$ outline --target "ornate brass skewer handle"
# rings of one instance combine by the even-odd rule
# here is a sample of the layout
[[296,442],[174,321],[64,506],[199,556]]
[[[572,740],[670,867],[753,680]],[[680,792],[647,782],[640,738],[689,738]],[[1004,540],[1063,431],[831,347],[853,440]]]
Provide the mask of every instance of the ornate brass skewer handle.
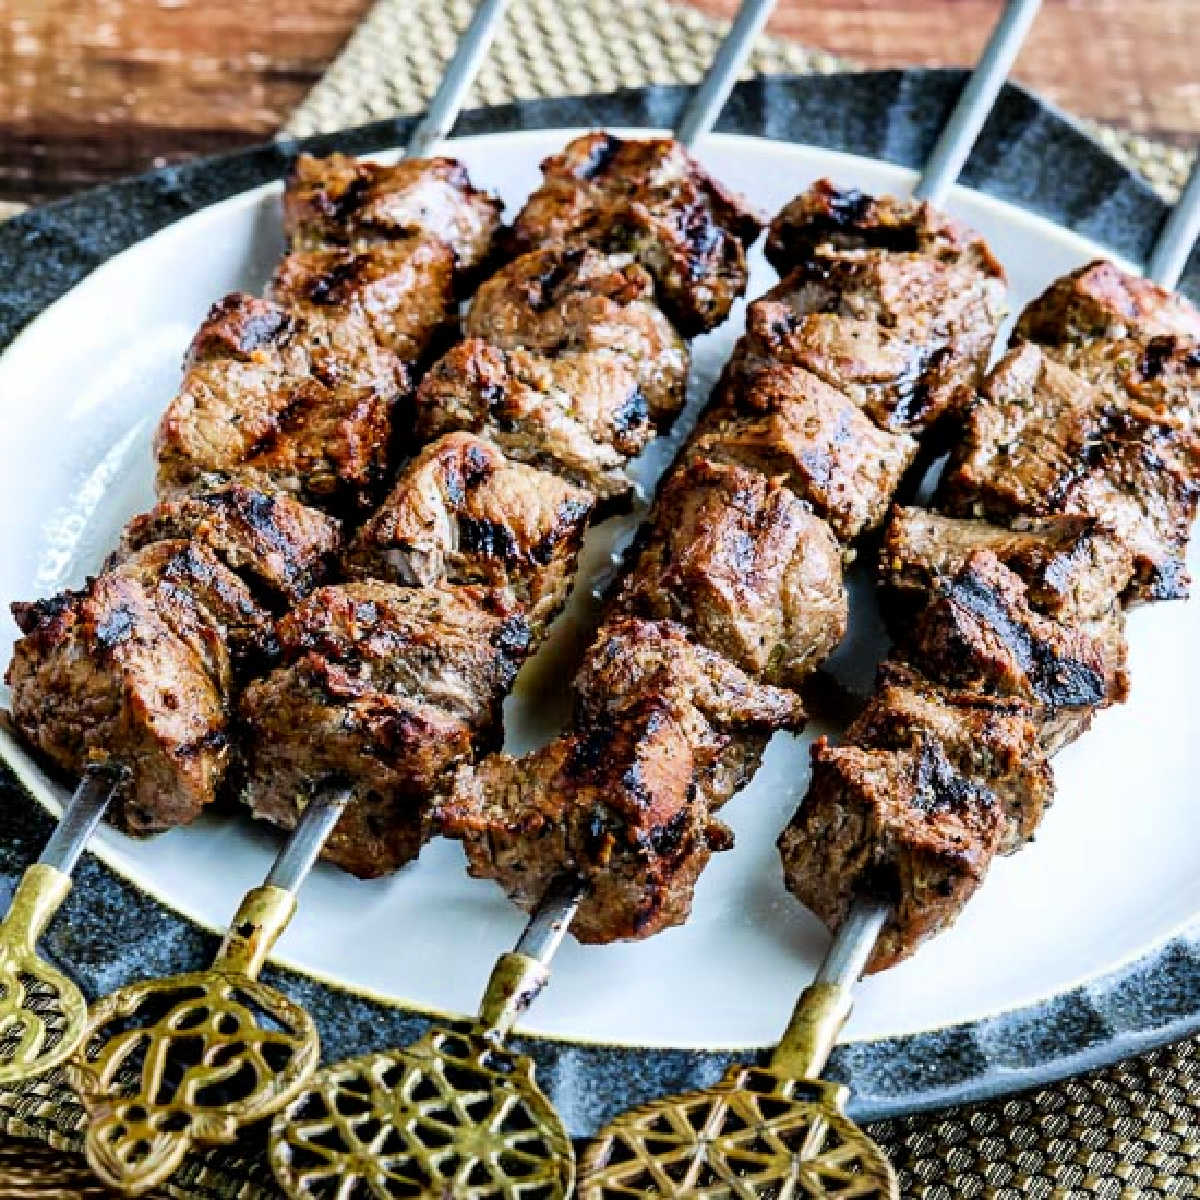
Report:
[[715,1086],[648,1104],[617,1117],[589,1145],[580,1161],[580,1200],[625,1200],[633,1196],[749,1200],[861,1197],[899,1200],[898,1180],[880,1148],[844,1114],[849,1092],[844,1086],[817,1078],[851,1010],[851,990],[888,915],[888,906],[867,900],[856,903],[825,958],[815,981],[801,993],[782,1039],[766,1066],[734,1065]]

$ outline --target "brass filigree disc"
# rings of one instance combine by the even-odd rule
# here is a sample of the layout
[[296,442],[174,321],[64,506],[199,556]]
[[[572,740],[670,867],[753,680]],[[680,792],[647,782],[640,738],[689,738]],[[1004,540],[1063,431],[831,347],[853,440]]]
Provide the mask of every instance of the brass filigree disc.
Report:
[[83,1038],[87,1022],[87,1003],[79,989],[68,977],[38,957],[34,950],[0,944],[0,1084],[10,1084],[45,1072],[63,1063]]
[[348,1196],[376,1200],[407,1200],[414,1197],[453,1197],[457,1200],[561,1200],[570,1194],[574,1176],[574,1150],[558,1116],[535,1083],[532,1060],[498,1048],[480,1036],[435,1029],[410,1048],[354,1059],[325,1069],[274,1119],[268,1152],[275,1175],[288,1196],[302,1200],[338,1200]]
[[627,1200],[631,1197],[672,1197],[691,1200],[798,1200],[802,1197],[842,1198],[873,1197],[898,1200],[898,1182],[882,1151],[842,1113],[846,1089],[819,1081],[796,1080],[767,1069],[735,1066],[715,1087],[663,1100],[632,1110],[605,1127],[584,1152],[580,1167],[580,1200]]
[[165,1182],[192,1147],[233,1142],[240,1127],[275,1113],[302,1085],[318,1064],[319,1044],[315,1025],[302,1008],[280,993],[237,972],[208,971],[131,985],[97,1002],[90,1011],[84,1041],[67,1065],[68,1076],[89,1115],[85,1146],[89,1165],[105,1183],[132,1194]]

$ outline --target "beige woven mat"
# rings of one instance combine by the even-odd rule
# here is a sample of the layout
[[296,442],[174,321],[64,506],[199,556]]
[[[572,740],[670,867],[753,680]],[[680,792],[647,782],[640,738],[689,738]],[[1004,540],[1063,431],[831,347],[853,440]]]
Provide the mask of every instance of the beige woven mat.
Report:
[[[904,1196],[935,1200],[981,1197],[1117,1198],[1200,1195],[1200,1051],[1194,1042],[1167,1048],[1116,1067],[1014,1098],[876,1125],[872,1130],[900,1171]],[[581,94],[655,82],[694,82],[710,58],[723,29],[720,23],[662,0],[514,0],[507,23],[468,103],[486,105],[527,97]],[[287,126],[289,133],[302,134],[331,130],[421,109],[472,10],[471,0],[381,0]],[[78,1145],[79,1112],[62,1087],[43,1080],[20,1095],[0,1092],[0,1126],[16,1136],[51,1144],[36,1149],[28,1142],[0,1147],[0,1198],[100,1196],[103,1192],[85,1189],[86,1173],[70,1149]],[[1188,156],[1167,146],[1093,126],[1095,136],[1172,199],[1188,168]],[[175,1197],[261,1197],[264,1169],[258,1164],[213,1171],[198,1166],[188,1182],[170,1191]],[[750,71],[804,73],[847,69],[847,62],[778,39],[763,38]]]

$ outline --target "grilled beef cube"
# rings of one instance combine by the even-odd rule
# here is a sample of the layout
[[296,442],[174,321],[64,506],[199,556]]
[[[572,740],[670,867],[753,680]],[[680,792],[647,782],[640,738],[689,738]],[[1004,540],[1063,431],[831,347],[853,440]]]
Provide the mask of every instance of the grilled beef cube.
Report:
[[698,459],[672,473],[661,490],[640,549],[612,604],[613,610],[681,622],[701,644],[723,655],[757,678],[794,687],[833,651],[845,632],[848,616],[840,547],[826,523],[782,484],[758,472]]
[[435,791],[447,784],[453,768],[498,743],[501,704],[529,647],[529,628],[500,595],[476,588],[401,588],[375,581],[318,589],[278,624],[284,665],[249,687],[240,706],[248,759],[242,797],[255,816],[292,829],[310,799],[327,787],[349,787],[353,795],[324,852],[324,857],[361,878],[392,872],[415,857],[428,835],[428,804]]
[[575,729],[582,730],[605,725],[644,702],[659,698],[667,701],[678,716],[706,774],[698,782],[698,791],[709,811],[717,809],[753,777],[770,734],[779,728],[799,732],[806,720],[802,705],[794,692],[761,684],[716,652],[693,641],[686,629],[676,623],[615,617],[600,628],[575,677],[576,712]]
[[977,690],[986,694],[1022,697],[1035,705],[1040,717],[1050,721],[1062,710],[1092,710],[1125,700],[1129,686],[1122,662],[1116,662],[1102,643],[1081,627],[1066,625],[1035,613],[1029,605],[1026,585],[989,550],[976,550],[968,558],[958,574],[937,580],[929,603],[905,639],[909,659],[924,674],[950,686]]
[[1018,519],[1011,529],[969,519],[948,517],[923,508],[896,506],[887,525],[879,557],[879,580],[900,602],[899,622],[927,600],[938,577],[955,575],[975,550],[989,550],[1027,585],[1029,603],[1039,611],[1060,619],[1079,620],[1095,619],[1107,613],[1132,578],[1132,556],[1127,546],[1104,524],[1089,516],[1065,515]]
[[122,541],[112,560],[114,564],[156,541],[184,539],[204,546],[275,608],[295,603],[326,578],[340,545],[340,527],[338,521],[282,493],[266,492],[234,482],[212,491],[164,499],[151,510],[132,519],[123,532]]
[[388,167],[337,153],[321,158],[302,153],[295,161],[286,181],[284,200],[284,227],[294,250],[318,250],[342,245],[357,249],[414,237],[441,241],[454,251],[458,272],[470,277],[488,262],[504,202],[474,187],[463,164],[446,157],[405,159]]
[[1102,394],[1112,410],[1141,409],[1194,435],[1200,432],[1200,342],[1177,336],[1158,336],[1143,342],[1128,339],[1042,347],[1044,353],[1062,364]]
[[215,798],[230,762],[227,712],[234,694],[237,660],[256,657],[270,623],[241,583],[204,546],[164,540],[142,549],[90,581],[84,588],[30,604],[14,604],[13,615],[23,633],[5,677],[12,689],[12,714],[17,729],[39,753],[65,772],[77,775],[92,761],[113,760],[129,768],[129,776],[110,808],[110,819],[127,832],[142,836],[192,821]]
[[837,251],[882,250],[897,254],[922,254],[945,262],[970,261],[987,274],[1003,279],[1003,271],[983,239],[973,230],[924,201],[888,196],[876,197],[854,189],[841,188],[828,179],[820,179],[786,205],[770,224],[765,255],[781,276],[832,248]]
[[866,972],[885,970],[915,952],[921,943],[951,925],[982,881],[1005,833],[1005,811],[990,791],[957,771],[934,738],[920,738],[912,748],[889,750],[830,745],[823,737],[814,744],[812,778],[807,795],[778,840],[787,887],[833,931],[842,924],[856,895],[870,893],[893,903],[893,909],[868,962]]
[[353,354],[364,323],[379,346],[409,365],[420,362],[435,339],[457,320],[454,293],[455,263],[453,253],[445,243],[431,239],[414,239],[394,245],[375,247],[357,253],[342,249],[296,251],[282,258],[270,286],[269,297],[303,318],[309,327],[327,339],[331,348]]
[[923,204],[842,193],[823,180],[786,207],[774,224],[768,253],[785,278],[750,309],[745,342],[733,373],[770,362],[800,366],[818,375],[860,406],[881,429],[919,434],[967,406],[984,371],[1002,314],[1006,278],[980,238]]
[[1184,563],[1188,534],[1197,506],[1197,482],[1200,477],[1200,444],[1194,436],[1132,403],[1120,407],[1032,344],[1025,343],[1008,353],[990,375],[979,404],[970,412],[963,440],[953,455],[938,494],[947,511],[1003,521],[1012,517],[1074,512],[1106,521],[1133,552],[1136,575],[1128,593],[1131,601],[1185,596],[1189,580]]
[[561,153],[542,161],[544,183],[531,196],[513,224],[511,246],[519,253],[552,245],[587,246],[631,254],[655,277],[661,304],[685,336],[709,331],[725,319],[734,300],[744,292],[747,283],[746,246],[758,236],[764,222],[745,200],[719,185],[681,144],[671,139],[624,140],[601,131],[574,139]]
[[554,249],[525,254],[491,276],[478,289],[465,321],[465,333],[504,351],[530,350],[550,355],[591,351],[609,354],[632,369],[654,425],[663,428],[680,412],[685,400],[689,361],[687,346],[654,302],[653,280],[643,268],[622,258],[590,250]]
[[1016,328],[1016,337],[1049,344],[1077,343],[1100,339],[1111,340],[1131,338],[1143,341],[1162,335],[1179,335],[1192,339],[1200,338],[1200,313],[1186,299],[1141,277],[1127,274],[1110,262],[1099,259],[1059,279],[1025,309]]
[[498,754],[458,773],[452,794],[435,809],[438,830],[463,842],[472,876],[497,880],[516,904],[532,910],[553,880],[568,872],[583,879],[588,891],[570,928],[576,939],[586,944],[645,938],[688,919],[695,882],[714,850],[728,849],[733,839],[725,826],[708,815],[697,786],[707,764],[698,761],[683,721],[666,700],[652,699],[625,711],[612,721],[569,733],[520,759]]
[[625,496],[633,485],[623,468],[654,437],[647,406],[630,363],[606,351],[569,351],[553,356],[522,350],[501,350],[473,337],[448,352],[425,377],[416,394],[415,438],[425,443],[442,434],[460,429],[482,434],[502,449],[507,458],[551,471],[607,500]]
[[523,464],[509,462],[492,443],[470,434],[448,434],[428,446],[401,474],[387,499],[359,532],[348,548],[345,565],[350,577],[384,579],[408,586],[427,587],[439,582],[484,584],[505,589],[527,614],[532,625],[539,630],[559,611],[571,586],[577,555],[595,498],[551,474]]
[[394,404],[408,383],[401,360],[378,346],[363,313],[345,319],[347,338],[330,345],[325,332],[273,302],[235,293],[216,304],[199,330],[188,353],[181,390],[168,407],[157,429],[158,487],[162,494],[205,488],[233,479],[296,493],[315,503],[359,507],[373,501],[387,465]]
[[847,743],[869,750],[919,750],[926,740],[938,745],[959,774],[993,792],[1006,818],[998,852],[1011,854],[1033,837],[1043,813],[1053,799],[1053,777],[1049,761],[1039,742],[1037,715],[1031,703],[1015,697],[990,696],[977,691],[942,686],[898,663],[884,662],[869,702],[845,733]]
[[692,457],[739,465],[778,478],[828,522],[840,540],[849,541],[881,524],[904,474],[916,457],[917,444],[912,437],[879,429],[843,394],[804,369],[786,366],[759,370],[748,378],[738,392],[736,406],[718,405],[698,425],[688,450]]

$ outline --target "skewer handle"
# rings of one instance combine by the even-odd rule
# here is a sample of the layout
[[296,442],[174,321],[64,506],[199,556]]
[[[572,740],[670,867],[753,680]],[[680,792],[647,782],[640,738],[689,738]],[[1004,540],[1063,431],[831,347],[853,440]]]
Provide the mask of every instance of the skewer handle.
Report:
[[543,990],[550,978],[550,963],[566,934],[584,895],[584,886],[576,876],[561,876],[550,887],[533,913],[513,951],[503,954],[496,962],[481,1002],[477,1023],[477,1032],[497,1044],[502,1044],[517,1021]]
[[1174,289],[1178,283],[1200,231],[1200,154],[1178,202],[1167,218],[1150,255],[1147,267],[1147,275],[1150,280],[1168,289]]
[[914,196],[940,207],[967,158],[1038,12],[1042,0],[1009,0],[950,118],[940,136],[914,190]]
[[771,1058],[771,1066],[795,1078],[815,1079],[819,1077],[852,1008],[852,988],[860,977],[890,910],[890,905],[873,899],[859,898],[853,905],[830,947],[812,983],[801,993],[786,1031]]
[[676,126],[675,138],[686,147],[691,148],[699,138],[710,131],[726,102],[736,79],[774,7],[775,0],[744,0],[704,79],[687,104]]
[[413,129],[406,151],[408,157],[426,157],[450,132],[458,116],[468,90],[504,16],[509,0],[481,0],[448,65],[438,88],[425,114]]
[[296,893],[310,871],[351,797],[350,788],[340,788],[319,794],[305,809],[298,824],[279,853],[263,885],[246,893],[232,921],[214,962],[214,967],[256,978],[271,950],[287,927],[297,908]]

